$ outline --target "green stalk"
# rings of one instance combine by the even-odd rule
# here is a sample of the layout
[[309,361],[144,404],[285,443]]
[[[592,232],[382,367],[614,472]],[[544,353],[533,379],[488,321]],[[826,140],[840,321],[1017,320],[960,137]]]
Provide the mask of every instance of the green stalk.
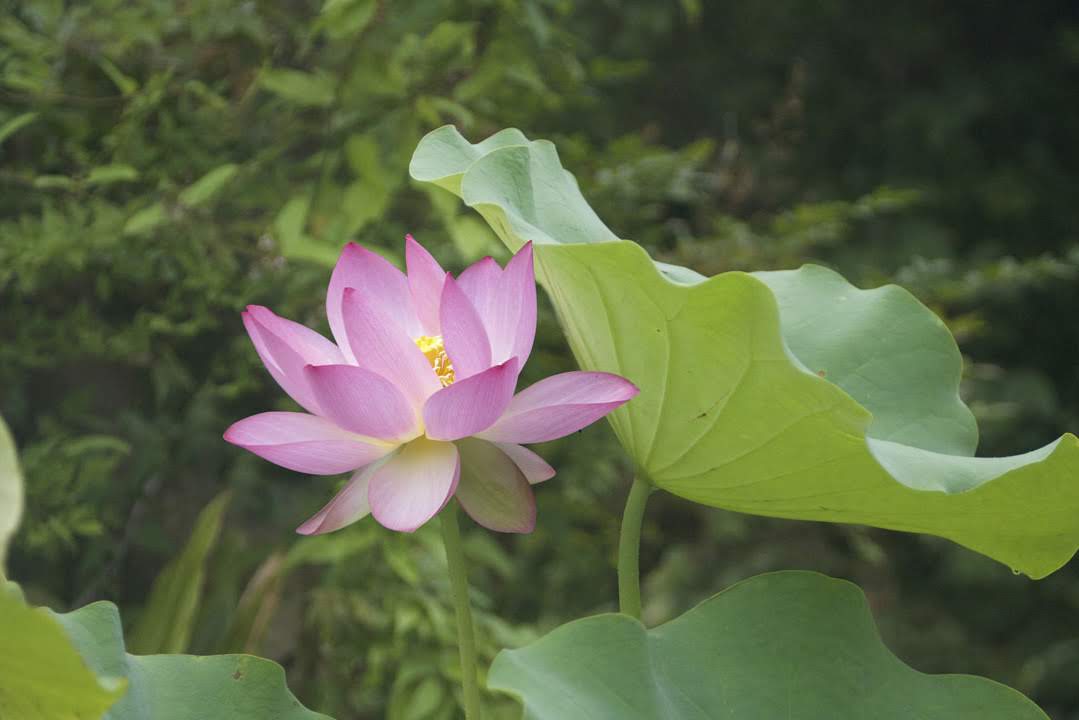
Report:
[[618,555],[619,612],[640,619],[642,610],[639,573],[639,555],[641,531],[647,500],[653,489],[650,483],[639,474],[634,480],[625,506],[621,528]]
[[481,714],[479,688],[477,676],[478,664],[473,624],[470,606],[466,566],[457,516],[457,504],[455,500],[450,502],[440,515],[443,540],[446,553],[457,625],[459,650],[461,666],[465,716],[466,720],[480,720]]

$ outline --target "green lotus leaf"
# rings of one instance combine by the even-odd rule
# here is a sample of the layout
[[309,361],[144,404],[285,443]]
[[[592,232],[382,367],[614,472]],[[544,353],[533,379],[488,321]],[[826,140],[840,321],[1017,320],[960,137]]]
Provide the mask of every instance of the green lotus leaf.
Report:
[[616,238],[589,207],[549,141],[510,143],[523,136],[507,131],[473,146],[449,126],[424,137],[413,158],[412,175],[456,192],[486,220],[511,250],[535,241],[538,276],[553,303],[581,367],[623,374],[642,388],[638,398],[609,416],[616,434],[641,471],[659,488],[707,505],[766,516],[862,524],[945,537],[1039,579],[1065,564],[1079,547],[1079,441],[1071,433],[1042,448],[1015,457],[976,458],[977,431],[972,415],[957,395],[962,359],[943,322],[904,290],[893,286],[861,291],[824,267],[806,266],[796,271],[748,274],[731,272],[707,279],[690,270],[654,263],[639,245]]
[[330,720],[325,716],[305,709],[286,687],[283,668],[271,661],[247,655],[196,656],[184,655],[133,655],[126,653],[118,611],[112,603],[97,602],[65,615],[26,606],[18,592],[0,591],[0,718],[36,720]]
[[529,646],[499,653],[488,677],[489,687],[517,695],[524,704],[524,720],[563,720],[570,717],[597,720],[705,720],[715,718],[796,718],[800,720],[833,720],[837,718],[873,718],[877,720],[951,720],[962,717],[983,720],[1048,720],[1039,708],[1016,691],[987,679],[962,675],[926,675],[907,666],[885,647],[877,632],[864,595],[854,584],[809,572],[782,572],[758,576],[737,584],[676,619],[649,631],[627,615],[607,614],[570,622]]
[[62,627],[48,611],[27,607],[12,585],[7,588],[0,587],[0,717],[24,720],[97,720],[123,695],[126,683],[120,674],[94,672],[76,649]]
[[125,649],[118,609],[111,603],[97,602],[70,613],[53,615],[91,669],[101,677],[126,678],[128,691],[104,716],[104,720],[329,720],[327,716],[305,709],[286,687],[284,670],[274,662],[248,655],[193,656],[189,655],[130,655]]

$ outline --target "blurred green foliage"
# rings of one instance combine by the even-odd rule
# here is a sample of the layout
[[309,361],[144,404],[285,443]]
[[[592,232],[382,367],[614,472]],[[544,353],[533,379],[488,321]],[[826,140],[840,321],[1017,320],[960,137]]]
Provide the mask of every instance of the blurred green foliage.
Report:
[[[104,597],[135,617],[149,600],[152,580],[181,550],[200,510],[225,488],[234,491],[228,517],[205,569],[205,585],[187,648],[194,652],[255,651],[280,660],[304,704],[337,717],[418,720],[454,717],[456,662],[444,561],[430,532],[396,536],[368,521],[329,537],[297,541],[291,531],[330,496],[336,480],[298,477],[230,447],[219,436],[235,418],[289,404],[257,362],[238,317],[245,304],[266,304],[279,313],[325,331],[322,299],[330,265],[344,242],[354,238],[400,260],[403,234],[411,231],[454,271],[487,253],[503,253],[483,224],[448,194],[407,183],[407,159],[424,132],[450,121],[475,140],[510,125],[553,140],[601,218],[657,256],[708,273],[825,262],[863,286],[898,280],[943,315],[969,357],[964,391],[983,427],[982,454],[1022,451],[1079,427],[1078,326],[1070,316],[1079,303],[1079,117],[1073,95],[1079,76],[1079,12],[1063,0],[1027,5],[909,3],[867,12],[859,3],[571,3],[561,0],[215,2],[166,0],[6,0],[0,7],[0,404],[21,449],[27,482],[27,512],[8,566],[32,598],[62,609]],[[1074,669],[1079,662],[1079,577],[1073,565],[1037,585],[943,541],[850,527],[790,523],[715,512],[656,495],[645,531],[646,612],[653,622],[668,618],[734,581],[769,568],[807,567],[850,578],[865,587],[892,649],[919,670],[984,673],[1020,688],[1056,718],[1079,718]],[[573,617],[612,607],[617,519],[630,471],[605,425],[541,448],[560,475],[539,489],[539,528],[523,539],[468,532],[484,658]],[[526,382],[573,365],[552,314],[545,305]]]

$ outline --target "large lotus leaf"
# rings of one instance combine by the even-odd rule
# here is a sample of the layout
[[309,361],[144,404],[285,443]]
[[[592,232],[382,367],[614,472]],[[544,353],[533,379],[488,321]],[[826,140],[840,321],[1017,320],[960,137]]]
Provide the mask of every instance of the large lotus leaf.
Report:
[[525,720],[657,720],[769,719],[824,720],[872,718],[876,720],[953,720],[960,717],[987,720],[1048,720],[1042,711],[1016,691],[986,679],[962,675],[926,675],[907,666],[886,648],[878,635],[864,595],[851,583],[808,572],[784,572],[759,576],[733,586],[671,622],[650,630],[626,615],[607,614],[571,622],[529,646],[499,653],[489,675],[488,686],[515,694],[523,701]]
[[27,607],[18,593],[11,587],[0,587],[0,718],[24,720],[97,720],[124,692],[125,682],[119,674],[95,673],[82,658],[63,629],[48,611]]
[[127,678],[128,691],[104,716],[104,720],[330,720],[326,717],[303,707],[287,688],[283,669],[274,662],[249,655],[193,656],[189,655],[131,655],[126,652],[118,610],[111,603],[97,602],[70,613],[54,615],[91,669],[101,677]]
[[945,537],[1039,578],[1066,564],[1079,546],[1079,440],[1070,434],[1034,452],[1007,458],[973,458],[977,437],[973,417],[957,396],[962,361],[953,340],[939,319],[902,289],[857,290],[833,272],[814,266],[780,273],[728,273],[708,279],[686,269],[655,264],[638,245],[617,239],[588,206],[549,142],[499,143],[492,150],[469,144],[452,128],[440,128],[423,139],[412,162],[413,175],[458,192],[468,206],[476,208],[511,249],[534,240],[539,278],[552,300],[581,367],[624,374],[642,389],[639,397],[610,416],[617,435],[642,472],[658,487],[703,504],[768,516],[865,524]]

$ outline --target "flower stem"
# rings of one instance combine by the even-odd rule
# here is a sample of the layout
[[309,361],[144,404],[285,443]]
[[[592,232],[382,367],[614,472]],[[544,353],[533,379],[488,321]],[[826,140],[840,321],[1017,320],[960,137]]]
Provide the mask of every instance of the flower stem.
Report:
[[651,484],[639,474],[634,480],[625,506],[621,528],[618,555],[619,612],[640,619],[642,610],[639,574],[639,552],[642,523],[648,497],[653,490]]
[[465,716],[466,720],[480,720],[480,699],[477,672],[478,663],[468,589],[467,572],[457,516],[457,505],[454,499],[447,506],[440,515],[442,534],[447,560],[458,633],[458,642],[461,666]]

